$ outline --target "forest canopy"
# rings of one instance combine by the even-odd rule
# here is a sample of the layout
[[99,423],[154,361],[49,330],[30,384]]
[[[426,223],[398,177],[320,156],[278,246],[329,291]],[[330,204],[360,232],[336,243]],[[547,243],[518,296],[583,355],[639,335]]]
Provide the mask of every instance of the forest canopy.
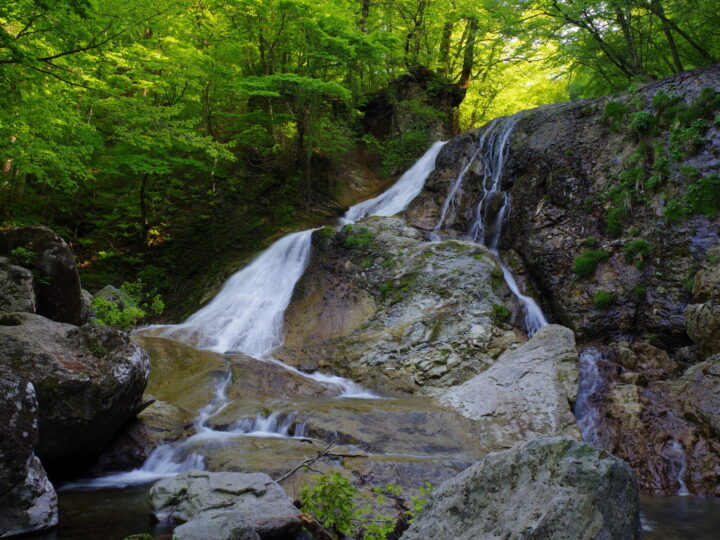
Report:
[[[477,126],[495,117],[540,104],[610,93],[643,82],[718,61],[720,54],[720,14],[713,0],[23,0],[5,0],[0,7],[0,220],[6,225],[43,222],[66,229],[81,247],[132,242],[145,250],[171,237],[173,215],[210,228],[223,206],[270,200],[275,223],[292,220],[297,205],[306,200],[312,174],[364,144],[397,157],[396,166],[412,158],[429,142],[427,132],[391,133],[386,140],[374,140],[363,128],[364,105],[402,76],[423,71],[428,95],[459,90],[462,103],[454,121],[456,130]],[[434,117],[426,103],[408,102],[408,110],[419,117]],[[113,257],[114,251],[95,252],[94,258]]]

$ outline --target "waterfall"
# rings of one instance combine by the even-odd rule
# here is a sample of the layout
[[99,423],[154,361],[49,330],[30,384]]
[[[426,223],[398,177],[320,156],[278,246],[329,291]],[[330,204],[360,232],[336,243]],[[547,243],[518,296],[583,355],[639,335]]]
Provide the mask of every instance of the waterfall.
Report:
[[[442,206],[439,220],[430,235],[431,240],[436,241],[440,239],[439,233],[451,214],[455,214],[460,195],[460,190],[473,163],[478,161],[482,169],[482,195],[474,211],[472,224],[466,236],[467,239],[484,244],[498,257],[506,284],[522,305],[525,316],[524,320],[527,333],[531,336],[548,323],[541,309],[534,299],[521,293],[513,275],[500,259],[498,248],[503,224],[511,203],[511,196],[502,190],[502,178],[509,151],[510,139],[522,113],[507,117],[497,118],[491,121],[483,131],[477,143],[477,148],[471,157],[461,168]],[[489,208],[494,199],[502,198],[500,207],[495,215],[491,229],[492,233],[488,239],[488,221],[491,217]]]
[[[209,304],[191,316],[182,324],[162,327],[159,335],[188,342],[200,348],[222,353],[238,351],[253,357],[263,359],[271,358],[272,351],[282,345],[283,320],[285,311],[290,302],[295,285],[304,272],[308,264],[313,229],[287,235],[276,242],[244,268],[233,275]],[[389,216],[404,210],[421,190],[427,178],[434,169],[437,156],[444,143],[436,142],[388,191],[373,199],[362,202],[350,208],[342,219],[340,223],[352,223],[367,215]]]
[[[229,279],[215,298],[206,306],[178,325],[158,326],[159,335],[184,341],[201,348],[221,353],[236,351],[277,364],[288,370],[321,383],[340,388],[342,398],[379,398],[351,380],[317,372],[308,375],[272,357],[272,351],[282,345],[283,318],[295,286],[307,267],[313,229],[284,236]],[[140,468],[131,471],[68,484],[63,489],[120,487],[145,483],[195,468],[204,469],[204,458],[193,450],[196,443],[246,436],[261,437],[305,437],[305,424],[295,423],[293,414],[274,411],[267,415],[261,414],[235,422],[225,430],[216,430],[207,423],[231,402],[225,394],[233,376],[229,367],[227,374],[217,382],[213,398],[198,414],[194,421],[195,434],[177,443],[163,445],[154,449]],[[420,191],[434,168],[437,157],[444,143],[438,141],[393,186],[380,196],[354,206],[341,218],[341,223],[352,223],[367,215],[390,216],[402,211]]]
[[678,485],[678,491],[675,493],[680,496],[688,496],[690,493],[684,480],[687,467],[687,458],[685,449],[681,442],[676,440],[672,439],[665,446],[662,452],[662,456],[667,459],[670,465],[670,477],[676,481]]
[[602,380],[599,369],[598,363],[602,358],[602,354],[597,350],[590,348],[581,352],[579,356],[580,372],[580,381],[574,411],[577,423],[584,441],[595,446],[600,446],[599,431],[599,412],[592,402],[602,385]]

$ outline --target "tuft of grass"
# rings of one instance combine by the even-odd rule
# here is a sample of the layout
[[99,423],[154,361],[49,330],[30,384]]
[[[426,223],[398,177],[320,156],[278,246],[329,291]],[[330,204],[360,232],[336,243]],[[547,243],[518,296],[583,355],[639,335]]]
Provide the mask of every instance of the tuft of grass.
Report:
[[609,253],[601,249],[591,249],[585,250],[574,261],[572,271],[581,278],[591,277],[594,274],[599,263],[605,261],[609,258]]
[[597,309],[605,309],[609,308],[612,304],[614,299],[614,293],[611,291],[599,290],[594,293],[593,299],[593,303]]

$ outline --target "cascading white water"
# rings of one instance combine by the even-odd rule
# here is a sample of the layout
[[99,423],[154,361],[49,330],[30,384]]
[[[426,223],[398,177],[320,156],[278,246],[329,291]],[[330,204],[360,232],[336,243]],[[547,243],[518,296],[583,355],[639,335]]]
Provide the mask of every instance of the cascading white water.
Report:
[[602,354],[595,349],[589,348],[581,352],[579,356],[580,372],[580,381],[574,411],[576,420],[584,441],[595,446],[600,446],[599,431],[599,412],[592,402],[593,398],[603,385],[598,364],[602,359]]
[[445,142],[435,142],[430,149],[387,190],[377,197],[357,204],[350,208],[340,220],[341,224],[353,223],[368,215],[381,216],[392,216],[406,209],[409,204],[421,191],[427,178],[434,170],[437,157]]
[[[245,267],[232,276],[212,301],[181,324],[157,327],[159,335],[188,342],[198,347],[222,353],[236,351],[277,364],[293,372],[330,386],[339,387],[344,398],[380,398],[352,381],[336,376],[319,373],[306,374],[273,358],[272,351],[282,345],[283,318],[295,286],[307,267],[313,229],[284,236]],[[160,446],[153,451],[140,469],[66,485],[64,489],[79,488],[120,487],[148,482],[193,468],[203,468],[203,457],[192,451],[197,443],[241,436],[304,437],[304,424],[294,424],[293,415],[276,412],[239,421],[223,431],[213,429],[207,422],[230,403],[225,392],[231,381],[231,370],[216,386],[214,398],[199,412],[194,422],[195,434],[179,443]],[[444,143],[438,141],[385,194],[351,207],[341,220],[341,224],[352,223],[367,215],[390,216],[402,211],[421,190],[427,178],[434,169],[437,156]]]
[[[504,221],[511,202],[510,195],[502,190],[502,178],[509,151],[509,141],[522,113],[507,117],[497,118],[490,122],[479,138],[476,151],[459,172],[443,204],[438,222],[430,235],[431,240],[435,241],[439,240],[439,233],[451,213],[455,213],[460,189],[473,163],[479,161],[482,168],[482,196],[476,207],[472,224],[466,238],[486,245],[500,259],[498,248]],[[526,332],[531,336],[548,323],[541,309],[534,299],[520,292],[518,285],[508,268],[501,261],[500,265],[507,285],[520,302],[524,311]],[[502,197],[502,203],[495,216],[491,238],[487,238],[487,222],[489,215],[489,206],[495,197]]]

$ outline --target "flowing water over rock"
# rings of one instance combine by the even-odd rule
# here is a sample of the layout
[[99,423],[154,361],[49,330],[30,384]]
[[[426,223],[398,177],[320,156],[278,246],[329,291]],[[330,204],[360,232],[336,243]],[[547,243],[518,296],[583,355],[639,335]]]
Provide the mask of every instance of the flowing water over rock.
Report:
[[[508,156],[510,139],[522,113],[507,117],[495,118],[484,130],[477,144],[477,149],[460,171],[443,204],[438,221],[430,235],[431,240],[440,240],[440,232],[450,216],[455,214],[457,210],[459,194],[468,172],[475,163],[479,163],[482,180],[481,197],[476,207],[470,229],[466,235],[467,239],[484,244],[500,258],[498,249],[504,220],[508,212],[511,202],[510,194],[502,190],[502,182],[505,164]],[[548,323],[541,309],[534,299],[522,293],[509,269],[501,263],[504,278],[508,286],[523,306],[526,332],[531,336]]]
[[[190,343],[195,347],[219,353],[239,352],[280,366],[292,373],[337,390],[342,398],[383,399],[350,380],[318,372],[304,373],[273,358],[272,351],[283,344],[283,318],[297,282],[307,267],[313,229],[284,236],[245,267],[231,277],[220,292],[210,303],[179,325],[149,328],[149,333]],[[210,419],[219,415],[233,401],[226,396],[233,377],[232,369],[228,367],[225,375],[217,381],[212,399],[198,413],[193,423],[194,435],[179,442],[159,446],[151,453],[141,467],[132,471],[66,485],[65,489],[122,486],[144,483],[191,469],[206,467],[202,454],[196,451],[198,447],[243,436],[264,437],[302,437],[306,434],[303,424],[294,424],[292,413],[270,412],[239,420],[220,430],[209,425]],[[393,215],[403,210],[422,188],[427,177],[434,169],[436,158],[444,143],[437,142],[386,193],[350,208],[340,223],[347,224],[367,215]]]
[[597,363],[602,359],[601,353],[594,349],[586,349],[579,355],[580,371],[580,382],[574,412],[584,441],[595,446],[600,446],[598,423],[599,423],[599,412],[593,400],[602,386],[603,382]]

